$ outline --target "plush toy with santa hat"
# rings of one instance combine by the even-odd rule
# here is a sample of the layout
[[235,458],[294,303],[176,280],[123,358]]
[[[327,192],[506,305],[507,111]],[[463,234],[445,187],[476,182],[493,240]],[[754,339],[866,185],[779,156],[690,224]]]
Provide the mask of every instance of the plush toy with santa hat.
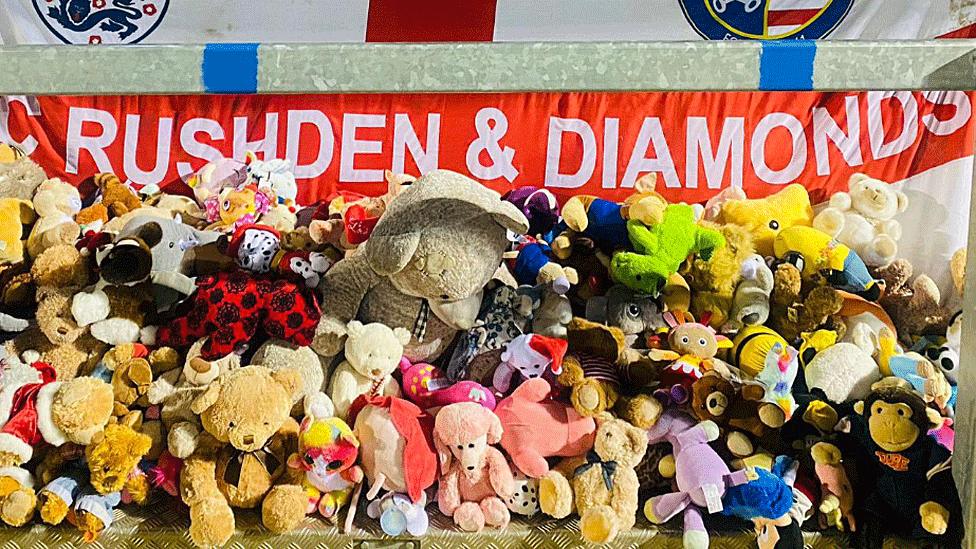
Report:
[[0,422],[3,426],[0,430],[0,466],[20,465],[30,460],[35,447],[45,442],[58,446],[66,442],[65,434],[53,423],[51,409],[55,393],[61,384],[55,381],[56,373],[53,367],[46,363],[38,362],[29,365],[16,361],[5,362],[0,379],[2,386],[0,390]]
[[549,371],[553,375],[559,375],[562,370],[562,362],[568,347],[568,341],[534,334],[524,334],[518,336],[508,343],[501,356],[502,361],[496,369],[493,378],[493,385],[495,390],[502,394],[506,393],[512,387],[512,383],[518,373],[523,378],[529,379],[541,377]]

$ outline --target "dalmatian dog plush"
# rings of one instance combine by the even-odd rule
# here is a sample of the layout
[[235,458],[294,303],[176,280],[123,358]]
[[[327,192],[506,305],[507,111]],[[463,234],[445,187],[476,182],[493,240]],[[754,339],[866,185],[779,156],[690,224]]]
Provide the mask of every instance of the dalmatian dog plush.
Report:
[[520,515],[530,517],[539,512],[538,493],[538,479],[529,478],[519,471],[515,476],[515,492],[504,501],[510,512]]
[[239,227],[231,238],[227,248],[227,254],[232,257],[242,269],[258,274],[274,272],[303,281],[307,287],[312,288],[317,286],[323,274],[332,266],[333,262],[329,257],[321,253],[301,250],[289,251],[282,248],[280,233],[272,227],[254,224],[247,224]]

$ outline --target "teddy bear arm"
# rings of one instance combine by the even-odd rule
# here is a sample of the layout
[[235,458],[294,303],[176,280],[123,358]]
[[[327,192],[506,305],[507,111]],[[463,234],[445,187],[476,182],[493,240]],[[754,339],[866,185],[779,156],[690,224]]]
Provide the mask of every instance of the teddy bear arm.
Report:
[[622,529],[629,529],[634,525],[638,508],[638,497],[639,481],[633,469],[622,469],[615,473],[610,505],[617,516]]
[[515,483],[513,474],[507,460],[497,448],[491,447],[486,448],[486,464],[488,469],[489,479],[491,485],[496,494],[505,499],[511,496],[515,490]]
[[400,384],[391,376],[386,379],[382,393],[385,397],[386,396],[400,397],[401,391]]
[[459,487],[459,479],[457,469],[452,467],[446,474],[442,476],[438,484],[438,507],[441,513],[449,517],[453,516],[454,512],[461,504],[461,499]]
[[351,370],[351,365],[347,362],[343,362],[337,369],[332,379],[329,393],[334,405],[336,417],[346,418],[353,401],[359,396],[358,384],[356,380],[356,376]]
[[150,487],[149,480],[145,474],[136,474],[129,477],[126,481],[124,489],[127,491],[134,502],[139,505],[147,504]]
[[206,500],[218,499],[227,502],[219,488],[216,478],[216,457],[195,454],[185,460],[180,478],[180,489],[183,502],[191,506]]

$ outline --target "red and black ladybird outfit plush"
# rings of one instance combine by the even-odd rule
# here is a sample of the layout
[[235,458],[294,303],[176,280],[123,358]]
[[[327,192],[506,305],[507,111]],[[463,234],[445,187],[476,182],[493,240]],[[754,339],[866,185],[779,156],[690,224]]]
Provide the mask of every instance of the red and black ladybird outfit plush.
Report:
[[274,268],[280,255],[280,236],[272,228],[258,225],[246,225],[237,229],[229,244],[228,253],[238,261],[239,269],[198,278],[196,292],[180,307],[181,316],[160,328],[157,337],[160,344],[179,347],[189,345],[203,337],[209,337],[200,350],[203,360],[214,360],[235,352],[240,352],[257,333],[259,329],[272,338],[285,340],[300,347],[310,345],[321,315],[316,293],[308,287],[307,280],[291,272],[284,273]]

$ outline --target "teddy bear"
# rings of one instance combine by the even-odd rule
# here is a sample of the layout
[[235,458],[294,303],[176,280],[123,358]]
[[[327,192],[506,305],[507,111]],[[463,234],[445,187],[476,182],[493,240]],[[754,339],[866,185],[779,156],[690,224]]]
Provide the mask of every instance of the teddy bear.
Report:
[[95,435],[84,449],[84,463],[78,462],[71,464],[66,471],[43,487],[38,495],[38,506],[41,518],[48,525],[58,525],[72,512],[72,522],[82,531],[84,542],[92,542],[113,523],[115,509],[124,499],[141,505],[147,503],[150,486],[146,474],[139,469],[139,463],[151,448],[151,438],[137,432],[127,425],[108,425],[105,430]]
[[87,327],[78,325],[71,310],[74,297],[89,281],[90,273],[87,259],[74,246],[63,244],[46,249],[35,261],[31,268],[30,276],[36,288],[35,292],[37,307],[35,317],[36,323],[6,344],[8,353],[18,356],[29,350],[39,354],[38,360],[51,364],[57,371],[59,380],[66,380],[91,371],[106,349],[106,345],[93,337]]
[[44,170],[19,148],[5,143],[0,143],[0,193],[0,197],[7,198],[12,198],[30,201],[37,187],[47,179]]
[[37,219],[27,239],[27,249],[29,257],[36,258],[46,249],[56,244],[73,244],[80,234],[80,227],[72,218],[81,208],[81,199],[78,190],[73,186],[56,178],[44,181],[35,191],[32,202]]
[[570,389],[569,395],[570,401],[578,414],[585,417],[595,417],[613,408],[619,397],[621,383],[617,365],[623,361],[623,351],[626,347],[622,331],[618,328],[612,327],[578,318],[573,318],[568,331],[568,350],[563,362],[562,371],[555,380],[561,385]]
[[354,487],[363,480],[363,471],[356,463],[360,444],[352,430],[344,421],[334,416],[334,406],[324,393],[319,392],[305,400],[305,416],[299,427],[298,438],[298,452],[288,457],[288,466],[305,474],[302,485],[307,497],[306,514],[317,513],[333,523],[337,523],[338,511],[349,501]]
[[780,231],[793,226],[811,226],[814,216],[808,193],[802,184],[791,184],[777,192],[761,199],[748,199],[740,187],[729,187],[706,204],[704,218],[722,224],[735,224],[746,228],[752,235],[756,253],[765,256],[773,256],[773,240]]
[[659,222],[649,226],[636,219],[629,220],[626,226],[628,235],[635,252],[619,252],[613,255],[610,266],[610,273],[613,280],[637,291],[655,296],[659,294],[670,276],[678,271],[681,264],[692,254],[696,254],[705,261],[709,261],[716,250],[725,246],[725,239],[720,231],[698,224],[694,208],[686,204],[670,204],[664,209]]
[[828,206],[813,218],[812,226],[832,236],[855,251],[870,268],[888,265],[897,256],[897,244],[902,232],[900,224],[894,219],[897,214],[905,211],[909,205],[906,193],[895,189],[888,183],[857,172],[848,179],[848,192],[838,192],[831,195]]
[[184,459],[195,451],[200,441],[201,427],[198,415],[191,410],[192,402],[205,391],[209,385],[220,375],[240,367],[241,363],[240,356],[235,353],[210,361],[204,360],[200,355],[202,347],[207,338],[201,338],[190,347],[186,354],[182,368],[175,368],[161,374],[154,379],[145,394],[150,404],[161,406],[160,417],[167,435],[167,449],[170,454],[178,459]]
[[246,366],[220,375],[192,402],[191,409],[199,415],[208,439],[199,445],[195,453],[185,460],[180,481],[181,500],[189,506],[190,518],[189,534],[194,544],[201,547],[225,545],[234,531],[235,520],[232,508],[261,508],[262,524],[275,534],[294,529],[305,516],[307,498],[296,475],[289,471],[286,463],[288,456],[297,451],[298,424],[289,416],[293,395],[301,390],[301,379],[297,372],[287,369],[274,372],[260,366]]
[[495,369],[492,382],[492,386],[499,395],[509,392],[515,382],[519,382],[523,379],[531,379],[544,376],[548,377],[557,376],[562,372],[562,363],[567,347],[567,340],[552,338],[529,333],[521,335],[515,338],[507,344],[500,357],[501,361]]
[[102,200],[77,212],[75,218],[76,222],[83,226],[87,226],[96,222],[107,223],[109,219],[122,216],[142,206],[142,201],[128,186],[122,183],[118,176],[112,173],[97,173],[92,178],[92,182],[98,189]]
[[354,320],[349,322],[346,329],[347,337],[345,343],[345,360],[337,366],[331,377],[328,393],[334,404],[337,417],[346,419],[353,401],[360,395],[365,394],[384,396],[400,396],[399,385],[392,376],[393,372],[398,370],[403,354],[403,347],[409,342],[410,334],[405,328],[390,328],[380,323],[363,324]]
[[873,274],[885,281],[885,292],[878,302],[890,316],[895,325],[899,338],[905,343],[912,344],[912,336],[941,334],[945,332],[953,312],[942,305],[942,295],[936,283],[925,274],[914,275],[913,265],[906,259],[898,258],[886,266],[874,269]]
[[699,421],[711,420],[723,430],[725,447],[731,455],[740,458],[752,455],[756,449],[755,442],[763,442],[763,438],[773,430],[782,426],[784,422],[784,416],[774,404],[761,402],[765,393],[761,386],[752,384],[742,384],[736,385],[714,372],[709,372],[693,384],[690,412]]
[[136,285],[108,286],[77,293],[72,298],[71,312],[73,317],[80,327],[88,327],[90,334],[96,339],[111,346],[138,342],[143,336],[143,328],[153,323],[155,319],[151,286],[147,281]]
[[801,272],[795,265],[784,263],[777,266],[773,274],[773,286],[770,296],[770,309],[768,325],[788,341],[794,341],[804,332],[811,332],[825,326],[833,328],[843,325],[842,320],[836,316],[843,306],[843,297],[833,287],[817,285],[804,294],[803,282]]
[[36,217],[31,201],[14,198],[0,198],[0,265],[20,264],[25,258],[24,226],[33,223]]
[[732,306],[727,324],[728,329],[737,331],[747,326],[755,326],[764,324],[770,316],[770,298],[774,285],[774,274],[761,255],[754,254],[749,256],[740,264],[740,274],[741,278],[735,289],[732,300]]
[[270,339],[260,346],[251,358],[249,364],[265,366],[273,371],[288,368],[298,371],[303,381],[303,388],[294,400],[292,415],[297,416],[302,413],[305,399],[318,394],[327,386],[329,378],[329,368],[310,347],[295,345],[284,340]]
[[44,442],[56,447],[69,443],[87,445],[109,422],[114,408],[114,394],[111,386],[102,380],[90,377],[80,377],[64,381],[56,381],[54,368],[44,362],[35,362],[29,365],[21,363],[15,366],[15,371],[5,370],[5,382],[0,392],[0,424],[0,467],[19,466],[29,461],[34,456],[34,449]]
[[452,518],[460,530],[468,532],[479,532],[485,525],[503,528],[509,523],[510,513],[503,500],[514,492],[514,477],[506,458],[494,445],[500,442],[502,435],[502,426],[497,416],[489,410],[476,403],[462,402],[447,405],[436,414],[433,432],[433,439],[439,458],[441,475],[438,484],[438,506],[441,513]]
[[725,246],[717,248],[708,259],[698,256],[689,259],[680,271],[690,289],[692,297],[690,311],[697,318],[701,318],[707,311],[710,315],[710,325],[716,328],[723,326],[730,317],[736,287],[741,279],[742,263],[754,253],[751,233],[743,227],[733,224],[718,226],[707,221],[700,224],[719,231],[724,238]]
[[111,383],[115,397],[114,414],[121,423],[132,425],[142,425],[141,431],[157,434],[153,439],[153,450],[149,453],[152,458],[157,458],[162,450],[162,426],[149,427],[148,423],[144,421],[144,410],[151,405],[148,394],[154,380],[179,366],[179,355],[173,348],[161,347],[150,351],[142,344],[125,343],[117,346],[107,351],[91,375]]
[[346,324],[355,319],[367,324],[373,322],[407,329],[413,336],[404,353],[410,361],[429,361],[438,358],[459,331],[472,328],[479,309],[482,289],[493,276],[509,243],[508,230],[523,235],[529,226],[525,217],[513,204],[501,200],[497,193],[462,175],[444,170],[435,170],[424,175],[404,190],[392,201],[359,252],[340,261],[326,273],[319,287],[324,315],[319,324],[312,346],[322,356],[334,356],[341,350]]
[[633,426],[625,421],[606,414],[599,418],[593,449],[587,453],[585,461],[574,470],[571,479],[556,471],[552,471],[540,480],[539,495],[541,511],[556,518],[565,518],[574,508],[580,517],[580,529],[582,537],[591,542],[600,544],[612,542],[619,534],[632,528],[636,522],[639,484],[635,469],[645,455],[648,445],[648,436],[646,431]]

